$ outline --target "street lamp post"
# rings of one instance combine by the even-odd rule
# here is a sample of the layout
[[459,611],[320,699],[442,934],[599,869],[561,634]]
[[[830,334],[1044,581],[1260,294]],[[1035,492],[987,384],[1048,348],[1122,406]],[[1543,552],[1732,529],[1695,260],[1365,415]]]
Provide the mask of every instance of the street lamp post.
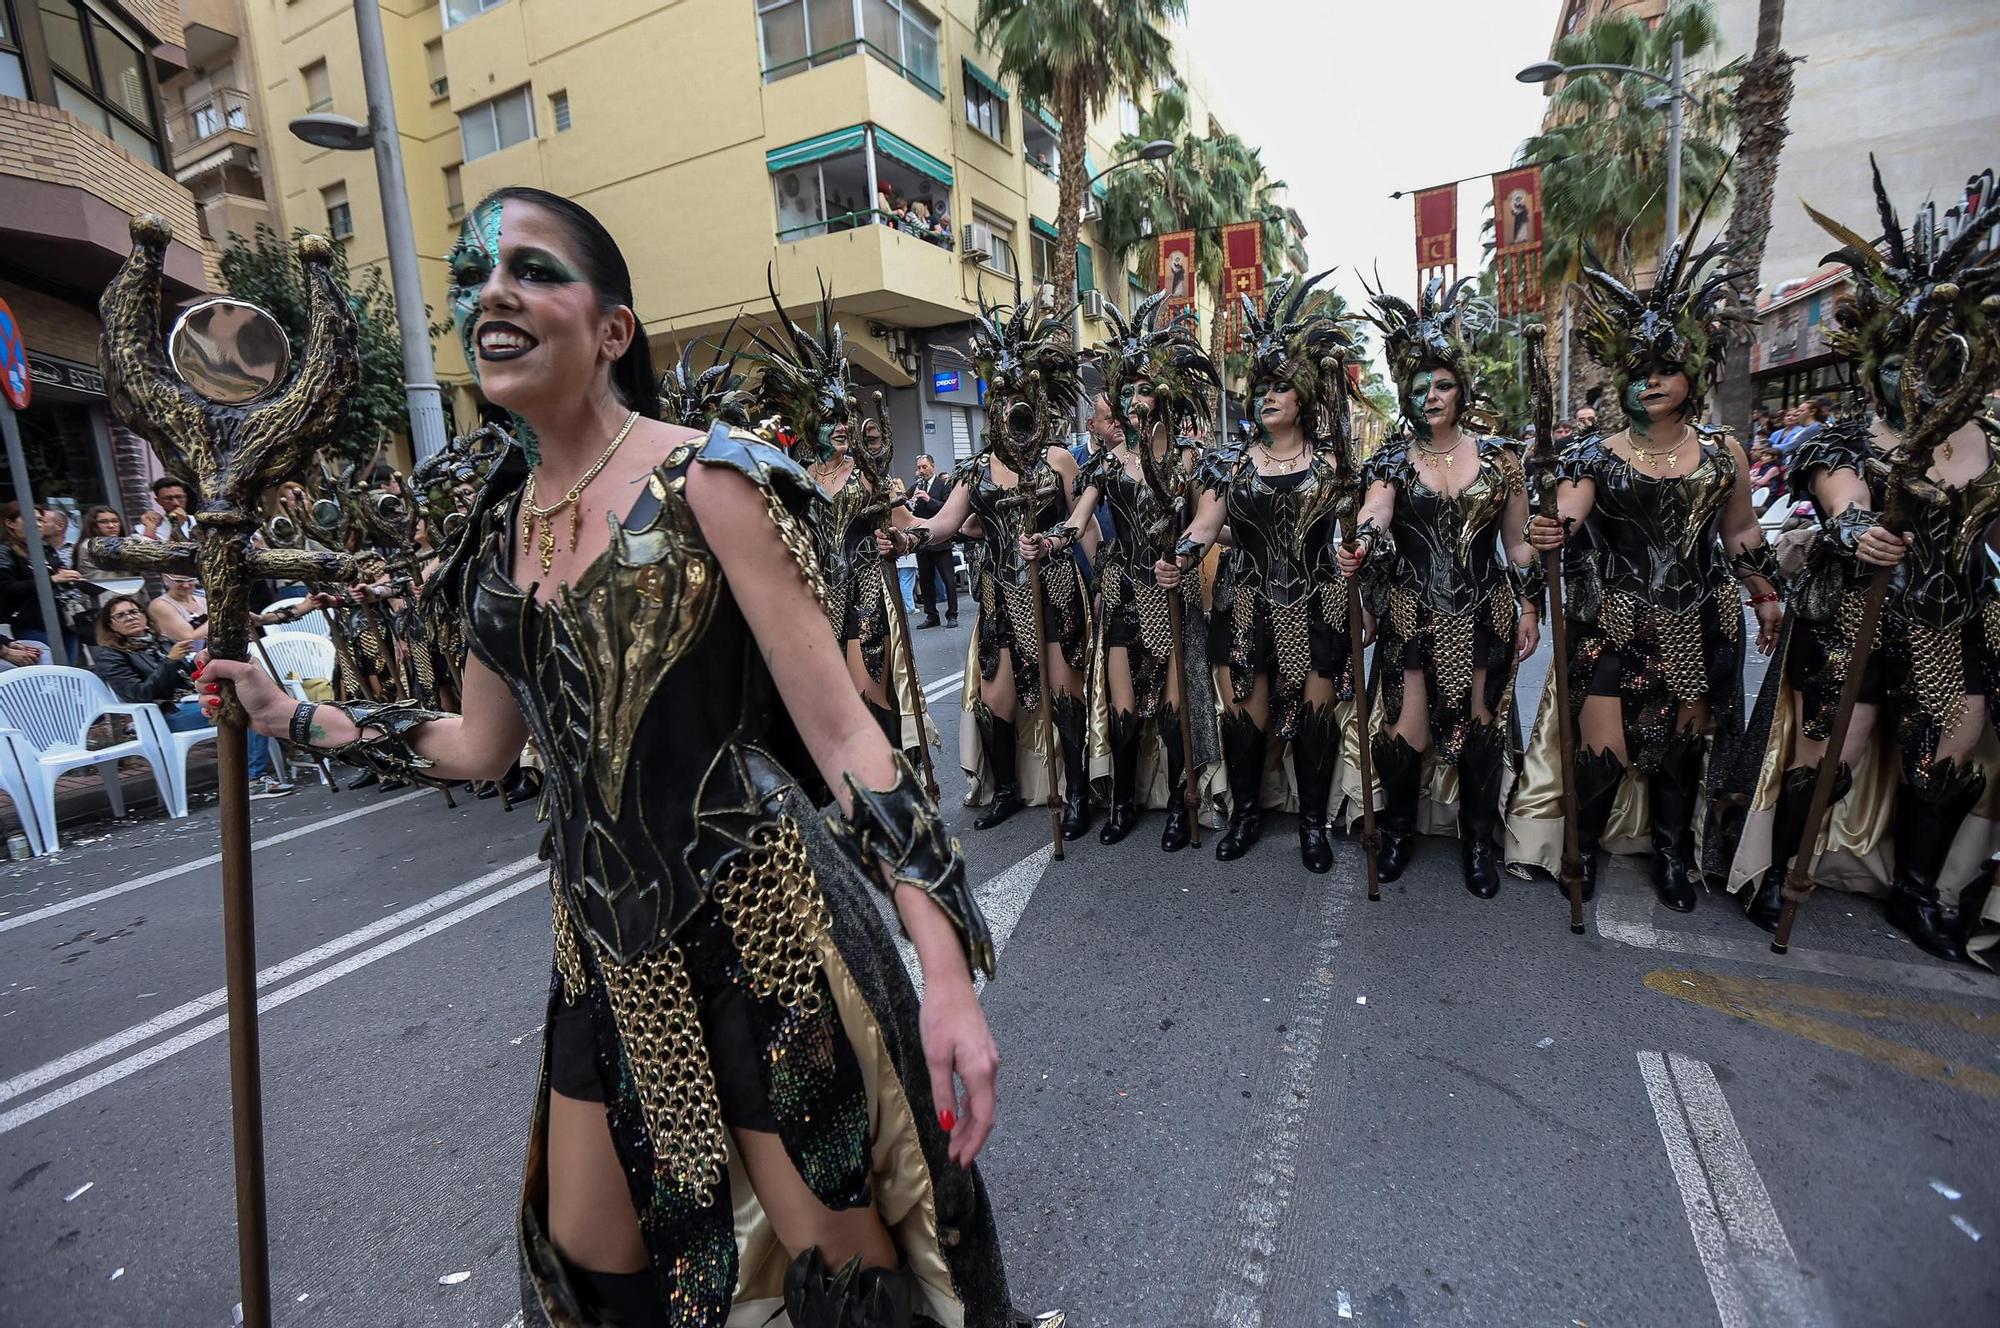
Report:
[[353,0],[369,119],[365,127],[342,115],[314,114],[293,119],[288,126],[295,136],[316,146],[349,151],[373,149],[385,227],[392,288],[399,328],[414,460],[420,463],[444,449],[448,439],[427,326],[426,309],[403,168],[397,122],[378,0]]

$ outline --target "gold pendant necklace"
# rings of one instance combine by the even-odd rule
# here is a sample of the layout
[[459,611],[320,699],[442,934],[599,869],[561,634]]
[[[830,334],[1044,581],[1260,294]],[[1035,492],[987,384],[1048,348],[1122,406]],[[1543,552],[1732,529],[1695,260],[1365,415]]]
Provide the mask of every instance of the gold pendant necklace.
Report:
[[575,551],[580,533],[581,511],[578,501],[584,490],[602,471],[631,431],[639,417],[639,412],[632,411],[599,458],[565,493],[560,500],[544,508],[536,505],[536,475],[531,471],[523,493],[524,537],[535,538],[538,524],[537,554],[544,576],[551,572],[556,549],[553,518],[567,508],[570,512],[569,549]]
[[1650,451],[1641,448],[1635,435],[1630,444],[1635,458],[1645,465],[1657,465],[1661,456],[1666,458],[1667,469],[1672,472],[1678,468],[1678,450],[1686,442],[1689,432],[1685,425],[1680,436],[1671,448],[1663,448]]
[[1417,451],[1422,455],[1443,467],[1448,474],[1451,470],[1455,459],[1455,449],[1440,451],[1424,446],[1420,442],[1417,446]]

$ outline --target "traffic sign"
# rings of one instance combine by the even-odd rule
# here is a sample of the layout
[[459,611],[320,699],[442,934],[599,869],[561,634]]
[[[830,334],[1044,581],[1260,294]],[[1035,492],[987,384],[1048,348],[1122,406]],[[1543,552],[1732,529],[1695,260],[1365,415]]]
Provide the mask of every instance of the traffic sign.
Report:
[[18,323],[4,299],[0,299],[0,392],[15,410],[24,410],[29,405],[32,385],[24,339]]

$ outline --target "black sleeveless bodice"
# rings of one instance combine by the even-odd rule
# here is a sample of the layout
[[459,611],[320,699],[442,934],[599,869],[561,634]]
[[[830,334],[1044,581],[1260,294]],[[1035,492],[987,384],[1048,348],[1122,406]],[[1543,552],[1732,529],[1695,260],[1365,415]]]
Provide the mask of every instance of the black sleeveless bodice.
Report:
[[1128,574],[1150,582],[1153,563],[1170,556],[1180,534],[1194,518],[1189,471],[1196,445],[1183,438],[1162,462],[1173,501],[1167,504],[1143,478],[1133,478],[1114,452],[1107,450],[1095,452],[1079,471],[1074,490],[1079,496],[1086,487],[1097,486],[1100,504],[1110,512],[1113,536],[1099,551],[1100,563],[1123,566]]
[[1045,532],[1067,516],[1060,476],[1045,462],[1019,480],[1013,489],[998,484],[992,477],[990,459],[983,453],[960,463],[954,474],[954,483],[968,487],[972,513],[978,517],[982,528],[981,543],[985,551],[984,568],[1005,584],[1024,584],[1027,565],[1019,553],[1018,539],[1024,534]]
[[1386,482],[1396,486],[1396,499],[1390,532],[1397,555],[1390,575],[1392,583],[1413,594],[1437,613],[1462,614],[1486,603],[1508,577],[1507,565],[1499,546],[1502,519],[1509,501],[1525,487],[1521,464],[1501,439],[1482,438],[1477,441],[1475,477],[1454,496],[1432,489],[1418,469],[1408,437],[1389,442],[1369,460],[1364,470],[1369,483]]
[[1595,503],[1586,527],[1606,592],[1625,591],[1665,613],[1682,614],[1699,607],[1730,574],[1724,559],[1720,535],[1721,520],[1737,480],[1737,469],[1722,430],[1695,426],[1700,439],[1699,458],[1688,472],[1657,477],[1642,472],[1610,450],[1603,434],[1593,434],[1571,445],[1559,461],[1559,477],[1573,482],[1588,478],[1595,483]]
[[1236,589],[1258,592],[1272,604],[1282,606],[1308,598],[1322,583],[1341,580],[1335,557],[1336,524],[1341,506],[1353,496],[1343,492],[1330,448],[1316,448],[1307,470],[1269,478],[1258,474],[1246,450],[1235,450],[1219,455],[1209,464],[1207,486],[1223,495],[1237,555],[1232,566]]
[[875,575],[878,552],[874,538],[882,506],[863,484],[858,467],[852,468],[841,487],[829,494],[814,484],[809,518],[813,530],[814,548],[822,571],[829,582],[848,579],[862,572]]

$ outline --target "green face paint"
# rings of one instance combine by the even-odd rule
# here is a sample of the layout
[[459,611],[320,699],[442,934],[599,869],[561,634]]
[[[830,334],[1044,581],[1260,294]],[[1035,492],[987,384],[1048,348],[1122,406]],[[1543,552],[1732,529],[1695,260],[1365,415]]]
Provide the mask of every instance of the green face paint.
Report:
[[1435,376],[1431,371],[1424,371],[1414,375],[1405,406],[1405,414],[1416,437],[1426,442],[1432,439],[1433,431],[1426,412],[1428,399]]
[[835,427],[833,423],[821,423],[816,432],[815,461],[823,464],[835,456],[835,448],[832,440]]
[[1641,437],[1650,436],[1651,421],[1643,402],[1643,396],[1648,387],[1645,379],[1637,379],[1627,383],[1621,398],[1621,404],[1632,432]]
[[467,219],[457,243],[447,257],[448,276],[447,300],[466,360],[476,383],[480,377],[479,361],[474,343],[480,302],[484,288],[500,261],[502,203],[489,199],[478,205]]

